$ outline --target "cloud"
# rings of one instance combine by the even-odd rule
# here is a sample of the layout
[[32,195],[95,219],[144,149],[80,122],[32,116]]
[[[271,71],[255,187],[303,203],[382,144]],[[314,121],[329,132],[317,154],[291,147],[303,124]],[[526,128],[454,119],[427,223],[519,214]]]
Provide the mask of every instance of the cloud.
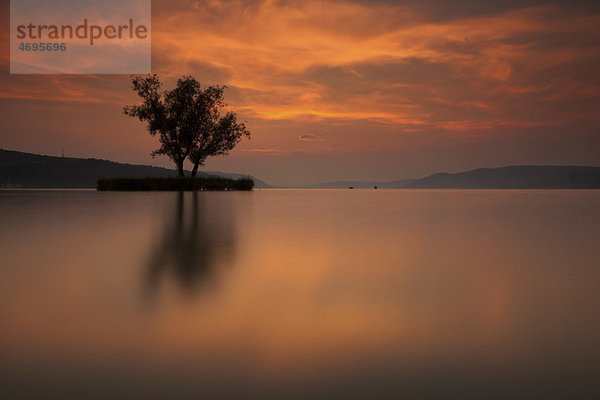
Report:
[[246,148],[242,149],[243,152],[247,152],[264,153],[276,153],[280,152],[280,150],[273,148]]
[[[431,10],[416,3],[340,1],[212,1],[205,4],[178,0],[169,2],[159,1],[154,3],[153,48],[155,70],[172,84],[175,77],[188,73],[207,83],[223,83],[229,86],[228,100],[244,117],[262,121],[318,122],[336,124],[345,121],[369,121],[401,127],[404,131],[467,126],[496,126],[503,121],[523,121],[535,124],[559,120],[564,121],[577,120],[585,111],[589,116],[600,103],[600,82],[592,66],[600,64],[600,54],[598,50],[600,14],[569,11],[557,6],[541,6],[515,9],[488,6],[492,13],[472,2],[466,2],[469,13],[441,19],[432,16]],[[6,98],[41,99],[78,102],[123,102],[128,92],[124,77],[104,79],[82,76],[75,83],[71,78],[58,76],[47,81],[12,77],[0,79],[0,96]]]
[[325,139],[319,136],[318,136],[311,134],[303,134],[298,136],[298,139],[302,141],[313,142],[321,142],[325,141]]
[[[567,98],[548,100],[572,85],[590,87],[589,80],[595,79],[591,70],[582,75],[575,73],[582,65],[599,62],[598,49],[600,15],[568,12],[558,6],[540,6],[504,11],[494,14],[471,14],[443,20],[430,19],[423,9],[408,3],[403,6],[387,2],[364,3],[358,2],[309,0],[302,2],[278,1],[218,2],[218,7],[198,7],[177,13],[167,13],[154,25],[156,54],[164,73],[194,72],[198,65],[219,72],[238,93],[235,103],[247,116],[262,120],[316,121],[367,120],[388,124],[404,125],[409,129],[460,126],[466,120],[474,126],[494,126],[503,120],[526,121],[542,124],[542,116],[555,120],[556,103],[576,100],[584,93],[570,90]],[[515,105],[524,103],[534,110],[529,116],[523,114]],[[598,104],[599,91],[591,88],[586,96]],[[561,115],[561,121],[577,116]]]

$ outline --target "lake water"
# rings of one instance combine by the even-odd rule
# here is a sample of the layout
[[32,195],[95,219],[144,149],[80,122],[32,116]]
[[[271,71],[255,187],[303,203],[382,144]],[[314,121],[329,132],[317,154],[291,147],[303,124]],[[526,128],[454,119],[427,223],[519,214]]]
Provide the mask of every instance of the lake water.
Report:
[[216,398],[341,399],[465,399],[600,398],[600,191],[522,190],[256,190],[252,192],[208,193],[98,193],[94,191],[0,191],[0,397],[4,399],[211,399]]

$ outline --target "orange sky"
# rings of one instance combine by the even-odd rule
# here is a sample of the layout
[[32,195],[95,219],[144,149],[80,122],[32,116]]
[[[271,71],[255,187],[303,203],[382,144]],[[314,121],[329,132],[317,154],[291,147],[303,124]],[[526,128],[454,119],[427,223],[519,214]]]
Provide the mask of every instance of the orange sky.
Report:
[[[449,171],[514,164],[600,164],[600,86],[600,7],[591,2],[508,1],[482,4],[474,1],[231,1],[154,0],[152,25],[153,69],[171,85],[176,77],[191,73],[204,83],[228,84],[227,100],[253,132],[252,140],[242,142],[230,157],[209,160],[207,169],[249,173],[274,184],[300,184],[339,179],[391,180],[419,176],[442,170]],[[7,29],[2,31],[3,45],[0,84],[1,112],[0,147],[56,155],[64,147],[68,156],[109,158],[117,161],[171,165],[167,159],[153,159],[149,156],[157,141],[146,134],[143,125],[119,113],[122,105],[137,101],[128,84],[128,76],[106,75],[8,75]],[[8,26],[8,1],[1,0],[3,25]]]

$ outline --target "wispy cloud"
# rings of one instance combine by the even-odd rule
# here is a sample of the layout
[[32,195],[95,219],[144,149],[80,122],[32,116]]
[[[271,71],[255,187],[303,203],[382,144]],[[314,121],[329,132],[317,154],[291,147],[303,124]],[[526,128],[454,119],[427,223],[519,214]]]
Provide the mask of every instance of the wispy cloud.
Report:
[[[379,121],[383,123],[440,126],[439,120],[445,120],[447,130],[468,120],[472,126],[486,127],[503,118],[521,120],[522,116],[513,115],[512,103],[527,101],[532,108],[546,111],[554,107],[550,96],[577,82],[583,83],[591,77],[577,74],[582,64],[598,58],[597,44],[600,34],[593,27],[600,23],[600,16],[568,13],[557,7],[526,8],[489,16],[474,16],[433,23],[415,8],[378,3],[366,4],[351,2],[309,0],[304,2],[265,1],[241,2],[221,2],[167,15],[156,25],[155,45],[163,72],[210,70],[206,78],[227,77],[227,83],[238,90],[236,102],[249,116],[265,120],[347,119]],[[586,95],[597,101],[600,91],[591,88]],[[574,46],[573,37],[587,35],[588,39]],[[582,94],[570,91],[568,101]],[[549,112],[547,117],[556,120],[556,116]]]
[[241,150],[245,152],[258,153],[277,153],[281,151],[275,148],[244,148]]
[[312,134],[302,134],[298,136],[299,141],[316,142],[321,142],[325,141],[325,139],[319,136]]

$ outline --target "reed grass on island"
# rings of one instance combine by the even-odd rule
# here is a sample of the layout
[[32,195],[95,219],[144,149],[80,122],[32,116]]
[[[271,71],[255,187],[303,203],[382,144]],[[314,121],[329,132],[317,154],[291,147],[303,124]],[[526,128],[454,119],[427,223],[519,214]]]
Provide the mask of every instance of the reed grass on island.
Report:
[[209,177],[207,178],[122,178],[100,179],[97,182],[97,190],[100,191],[249,191],[253,189],[254,185],[254,181],[250,178],[232,179],[220,177]]

